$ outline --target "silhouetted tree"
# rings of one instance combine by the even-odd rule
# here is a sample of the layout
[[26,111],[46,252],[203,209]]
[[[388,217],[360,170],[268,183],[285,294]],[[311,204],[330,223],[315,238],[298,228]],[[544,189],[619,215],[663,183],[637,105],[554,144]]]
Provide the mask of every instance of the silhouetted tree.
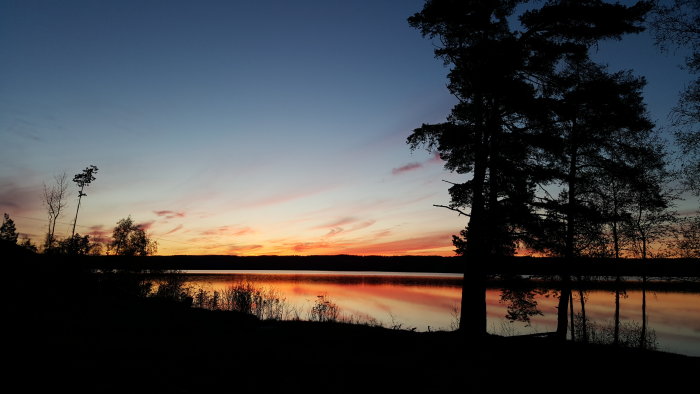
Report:
[[24,248],[35,253],[39,250],[38,249],[36,245],[32,243],[30,238],[25,234],[26,235],[23,235],[22,239],[19,245]]
[[[552,151],[558,159],[553,167],[557,178],[563,187],[562,198],[547,202],[543,207],[556,212],[546,217],[564,220],[559,223],[547,223],[544,227],[564,230],[564,244],[549,250],[561,253],[568,259],[586,255],[601,257],[609,256],[620,257],[620,235],[621,223],[628,218],[627,209],[631,200],[630,186],[641,173],[635,165],[641,158],[653,155],[653,146],[640,144],[640,141],[649,141],[653,126],[647,117],[641,94],[645,81],[634,77],[628,72],[609,73],[601,66],[587,61],[573,60],[565,70],[557,75],[554,83],[556,100],[552,106],[553,112],[552,135],[557,137],[560,142]],[[565,336],[567,278],[562,279],[564,286],[559,305],[559,323],[557,331],[561,338]],[[610,254],[605,232],[606,225],[611,229],[612,249]],[[547,248],[548,238],[543,238],[538,246]]]
[[78,213],[82,197],[88,195],[83,192],[85,187],[95,180],[94,174],[97,173],[98,169],[95,165],[91,165],[85,168],[82,172],[74,176],[73,180],[78,186],[80,188],[79,193],[79,197],[71,235],[72,238],[75,234],[75,229],[77,222]]
[[17,243],[18,235],[14,222],[6,212],[4,215],[2,226],[0,226],[0,239],[6,241],[16,244]]
[[65,172],[61,174],[54,176],[54,182],[51,186],[43,185],[43,197],[42,201],[46,207],[49,220],[48,229],[44,246],[44,251],[50,251],[55,245],[55,229],[56,223],[61,214],[63,209],[66,205],[65,197],[68,186],[67,174]]
[[59,251],[64,254],[73,255],[86,255],[91,254],[92,249],[93,245],[90,240],[89,235],[82,236],[79,234],[75,234],[71,237],[63,240],[59,242]]
[[673,238],[671,242],[671,252],[674,256],[684,258],[700,258],[700,212],[696,212],[695,216],[683,218],[679,223],[673,234]]
[[613,236],[613,255],[619,256],[619,230],[631,200],[630,186],[635,183],[642,171],[635,165],[645,158],[654,156],[654,146],[641,144],[640,141],[649,141],[653,126],[647,117],[641,95],[644,79],[635,78],[628,72],[608,73],[604,67],[588,62],[576,62],[557,76],[555,84],[558,90],[557,100],[553,104],[553,120],[551,134],[559,140],[552,152],[557,159],[552,167],[555,178],[563,188],[560,198],[547,201],[542,207],[552,212],[546,217],[554,222],[546,225],[566,234],[562,244],[546,245],[550,242],[546,237],[533,247],[572,258],[597,250],[592,244],[603,237],[604,225],[611,225]]
[[157,243],[149,239],[144,230],[133,222],[130,216],[119,221],[113,231],[113,240],[108,247],[117,255],[134,256],[143,256],[155,254],[157,247]]
[[[641,2],[631,7],[594,1],[548,1],[540,7],[522,13],[519,17],[520,27],[512,24],[517,6],[528,1],[428,0],[422,11],[409,18],[409,23],[425,36],[440,40],[435,55],[450,66],[448,89],[459,101],[444,124],[422,124],[407,140],[413,150],[420,146],[439,153],[448,170],[470,176],[465,182],[453,184],[449,190],[452,202],[446,207],[469,217],[467,228],[453,239],[457,252],[464,255],[473,267],[465,266],[465,284],[463,288],[461,329],[470,329],[473,334],[486,333],[484,289],[478,267],[488,256],[513,254],[518,242],[529,237],[526,229],[536,222],[534,198],[536,186],[550,181],[554,176],[549,169],[552,138],[549,126],[557,98],[551,84],[566,59],[586,59],[589,46],[604,38],[618,38],[624,33],[641,31],[639,24],[650,7],[650,2]],[[465,310],[465,301],[474,300],[469,312]],[[465,321],[473,322],[467,327]]]
[[[692,52],[686,59],[685,66],[688,71],[695,74],[700,73],[700,3],[696,0],[674,0],[670,4],[659,2],[654,10],[651,26],[656,35],[657,43],[664,51],[671,47],[688,47]],[[681,92],[678,104],[673,110],[677,141],[680,145],[684,156],[682,170],[686,185],[693,191],[696,196],[700,196],[700,78],[696,78]]]
[[629,212],[628,220],[623,223],[623,233],[628,240],[633,254],[645,260],[648,256],[652,242],[668,237],[672,230],[672,224],[677,221],[677,213],[671,209],[677,196],[667,185],[669,180],[673,179],[672,175],[666,170],[663,160],[663,149],[659,145],[655,150],[639,157],[636,167],[639,170],[631,185],[631,201],[628,208]]

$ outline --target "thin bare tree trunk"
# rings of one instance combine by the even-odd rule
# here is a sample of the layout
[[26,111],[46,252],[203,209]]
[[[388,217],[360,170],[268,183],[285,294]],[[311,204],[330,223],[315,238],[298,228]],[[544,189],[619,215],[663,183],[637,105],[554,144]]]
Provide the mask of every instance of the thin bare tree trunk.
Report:
[[75,216],[73,224],[71,238],[75,235],[75,228],[77,223],[77,219],[81,201],[81,199],[83,195],[83,190],[84,186],[80,188],[79,194],[79,198]]

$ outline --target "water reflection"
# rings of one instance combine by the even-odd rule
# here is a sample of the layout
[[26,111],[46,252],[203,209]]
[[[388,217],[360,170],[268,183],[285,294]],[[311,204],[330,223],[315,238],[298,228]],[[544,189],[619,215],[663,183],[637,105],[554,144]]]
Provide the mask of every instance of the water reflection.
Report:
[[[336,305],[341,319],[419,331],[454,330],[459,322],[458,310],[461,298],[461,277],[454,275],[421,275],[350,273],[278,273],[273,274],[259,273],[228,273],[187,275],[192,288],[221,293],[236,283],[249,282],[260,288],[273,289],[295,311],[286,318],[310,319],[320,296]],[[579,341],[602,342],[617,342],[621,345],[640,347],[656,347],[661,350],[690,355],[700,356],[700,294],[695,283],[649,281],[641,278],[630,281],[628,277],[615,285],[615,281],[572,280],[572,290],[566,293],[567,337]],[[486,292],[488,332],[502,335],[513,335],[556,332],[559,323],[560,285],[539,281],[511,280],[504,283],[491,283]]]

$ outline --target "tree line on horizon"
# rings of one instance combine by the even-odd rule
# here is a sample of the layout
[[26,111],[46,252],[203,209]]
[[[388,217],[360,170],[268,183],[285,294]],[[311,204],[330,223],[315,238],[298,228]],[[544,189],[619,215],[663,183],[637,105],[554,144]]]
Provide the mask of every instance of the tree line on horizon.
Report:
[[[47,232],[40,250],[44,254],[81,255],[92,255],[109,254],[129,256],[143,256],[156,254],[157,248],[157,242],[151,239],[142,227],[134,223],[133,219],[129,216],[118,221],[113,230],[111,241],[104,243],[87,235],[81,235],[75,232],[82,197],[87,196],[84,190],[93,181],[98,170],[97,166],[91,165],[73,177],[73,181],[78,187],[78,202],[70,236],[62,239],[56,236],[55,230],[58,219],[62,215],[67,204],[67,193],[69,185],[65,172],[54,176],[54,182],[50,185],[44,184],[42,197],[42,201],[47,211],[48,221]],[[0,240],[18,245],[32,252],[39,252],[40,248],[36,246],[26,234],[18,244],[19,234],[13,221],[8,214],[4,213],[3,222],[0,228]]]

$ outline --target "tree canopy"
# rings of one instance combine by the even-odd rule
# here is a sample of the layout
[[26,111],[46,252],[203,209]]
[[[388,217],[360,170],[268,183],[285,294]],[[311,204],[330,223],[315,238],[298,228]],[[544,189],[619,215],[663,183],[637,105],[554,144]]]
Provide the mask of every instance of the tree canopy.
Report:
[[[525,242],[538,233],[533,227],[541,227],[542,204],[536,198],[536,192],[544,185],[565,181],[569,173],[561,170],[569,135],[564,125],[582,120],[578,114],[596,105],[597,95],[607,99],[618,113],[640,111],[638,93],[640,82],[622,74],[611,74],[590,62],[588,55],[589,48],[604,39],[619,39],[623,34],[642,31],[644,17],[651,7],[651,2],[641,1],[630,7],[593,0],[575,1],[548,1],[538,8],[539,2],[517,1],[482,1],[428,0],[422,11],[409,18],[409,23],[424,35],[440,42],[434,54],[450,66],[448,89],[459,101],[452,110],[446,122],[438,124],[424,124],[412,132],[407,141],[413,149],[423,146],[432,151],[437,151],[445,162],[445,168],[468,177],[464,182],[453,184],[449,190],[451,198],[449,208],[469,216],[468,226],[454,241],[458,253],[474,257],[513,254],[519,242]],[[605,112],[605,108],[590,109],[586,117],[587,125],[576,124],[582,138],[589,138],[588,132],[605,121],[595,116]],[[580,79],[575,72],[576,66],[586,75],[596,74],[596,78]],[[611,97],[620,94],[625,83],[628,97]],[[613,87],[613,92],[605,92],[604,87]],[[648,128],[647,123],[638,127]]]
[[17,243],[18,235],[14,222],[7,213],[4,213],[3,222],[0,228],[0,239],[15,244]]
[[130,256],[143,256],[155,254],[157,247],[157,243],[149,238],[143,229],[134,223],[130,216],[117,222],[117,226],[114,228],[112,237],[113,239],[109,246],[112,251],[117,255]]
[[[700,3],[696,0],[674,0],[669,4],[660,3],[655,7],[651,22],[651,26],[655,34],[658,45],[664,50],[674,47],[684,47],[690,49],[685,61],[685,68],[692,74],[700,74]],[[685,184],[696,196],[700,196],[700,77],[696,77],[680,94],[679,100],[673,111],[676,138],[681,148],[683,156],[681,169]]]

